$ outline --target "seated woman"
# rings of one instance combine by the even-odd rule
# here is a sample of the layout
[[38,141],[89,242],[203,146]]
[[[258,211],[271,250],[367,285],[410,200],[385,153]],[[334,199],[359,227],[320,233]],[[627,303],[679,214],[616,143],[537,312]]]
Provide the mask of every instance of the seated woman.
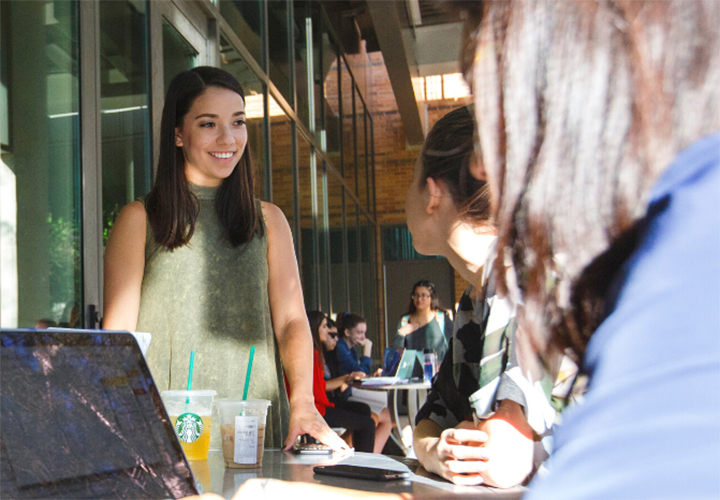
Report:
[[[533,470],[534,439],[547,433],[554,419],[554,412],[539,384],[532,384],[525,379],[514,361],[514,309],[508,300],[497,295],[495,289],[495,269],[484,263],[493,255],[497,232],[488,220],[490,207],[488,191],[484,181],[476,181],[468,174],[473,153],[473,120],[468,109],[463,107],[453,111],[438,121],[429,134],[415,169],[413,180],[406,199],[406,217],[416,250],[420,253],[445,256],[454,268],[471,284],[460,300],[455,321],[455,333],[426,403],[418,413],[414,437],[414,449],[422,466],[458,484],[485,484],[507,488],[521,483]],[[480,419],[479,426],[473,423],[474,417]]]
[[353,409],[337,407],[329,401],[326,392],[347,388],[348,382],[356,378],[361,378],[366,374],[355,372],[346,374],[334,378],[330,378],[329,370],[325,362],[325,350],[332,351],[337,343],[337,333],[334,337],[329,334],[326,315],[319,311],[311,311],[307,313],[313,340],[314,351],[313,374],[313,393],[316,407],[329,426],[345,428],[352,432],[353,447],[358,451],[373,452],[375,437],[375,421],[371,418],[369,407],[359,404]]
[[[366,337],[367,323],[362,316],[350,312],[346,312],[338,316],[340,339],[337,344],[336,352],[337,362],[337,373],[332,373],[334,377],[360,371],[366,375],[370,374],[372,358],[371,360],[372,341]],[[392,429],[392,422],[386,404],[385,393],[354,388],[348,388],[340,394],[339,399],[351,402],[357,402],[367,404],[370,408],[377,427],[374,452],[381,453]],[[356,346],[363,346],[363,356],[358,358]]]
[[439,360],[443,359],[448,346],[448,339],[452,337],[452,330],[453,326],[452,319],[447,312],[440,308],[438,296],[434,284],[427,280],[420,280],[413,287],[407,312],[401,319],[398,325],[397,332],[393,342],[393,348],[407,348],[422,351],[427,348],[436,352]]

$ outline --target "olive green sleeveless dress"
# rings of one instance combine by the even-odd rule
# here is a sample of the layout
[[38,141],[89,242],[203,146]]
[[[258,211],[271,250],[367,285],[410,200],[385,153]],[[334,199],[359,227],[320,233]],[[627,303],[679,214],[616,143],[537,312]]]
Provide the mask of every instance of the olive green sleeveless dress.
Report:
[[[195,351],[192,389],[216,389],[218,398],[242,398],[250,347],[255,346],[255,351],[248,399],[266,399],[272,402],[267,419],[265,447],[281,447],[288,431],[289,407],[278,349],[271,321],[268,292],[267,233],[235,248],[223,238],[214,207],[216,188],[201,187],[190,184],[199,202],[199,210],[194,233],[189,244],[171,251],[156,242],[148,221],[146,240],[145,265],[137,330],[152,333],[152,339],[146,358],[159,390],[183,390],[187,387],[190,352]],[[211,426],[211,449],[221,449],[219,419],[214,408]]]

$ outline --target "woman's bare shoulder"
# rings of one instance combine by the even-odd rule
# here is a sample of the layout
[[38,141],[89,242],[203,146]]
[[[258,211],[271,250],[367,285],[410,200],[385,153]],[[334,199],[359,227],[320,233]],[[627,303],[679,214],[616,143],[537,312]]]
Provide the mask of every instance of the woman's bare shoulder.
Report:
[[270,232],[271,231],[281,229],[285,227],[290,227],[286,217],[280,208],[274,204],[266,201],[261,201],[261,207],[266,226]]
[[134,201],[124,207],[120,212],[113,226],[113,231],[131,232],[140,231],[144,234],[147,222],[147,215],[144,204],[140,201]]

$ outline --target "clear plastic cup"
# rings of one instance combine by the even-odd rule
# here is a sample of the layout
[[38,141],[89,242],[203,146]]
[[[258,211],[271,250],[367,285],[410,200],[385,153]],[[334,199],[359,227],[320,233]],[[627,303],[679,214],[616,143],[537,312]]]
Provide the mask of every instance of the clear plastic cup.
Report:
[[161,396],[164,404],[185,454],[188,460],[207,460],[210,438],[212,407],[213,400],[217,393],[213,390],[193,390],[191,391],[162,391]]
[[272,403],[267,400],[256,400],[219,399],[217,405],[219,413],[223,455],[226,467],[231,468],[261,468],[264,452],[265,430],[268,408]]

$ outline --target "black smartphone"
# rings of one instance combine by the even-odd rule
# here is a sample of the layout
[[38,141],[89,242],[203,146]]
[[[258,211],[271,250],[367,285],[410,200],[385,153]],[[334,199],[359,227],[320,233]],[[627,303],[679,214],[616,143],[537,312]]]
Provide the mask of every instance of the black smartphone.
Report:
[[405,479],[409,477],[409,472],[358,466],[350,465],[332,465],[330,466],[317,466],[313,468],[313,471],[318,474],[346,477],[361,479],[367,479],[377,481],[388,481]]

